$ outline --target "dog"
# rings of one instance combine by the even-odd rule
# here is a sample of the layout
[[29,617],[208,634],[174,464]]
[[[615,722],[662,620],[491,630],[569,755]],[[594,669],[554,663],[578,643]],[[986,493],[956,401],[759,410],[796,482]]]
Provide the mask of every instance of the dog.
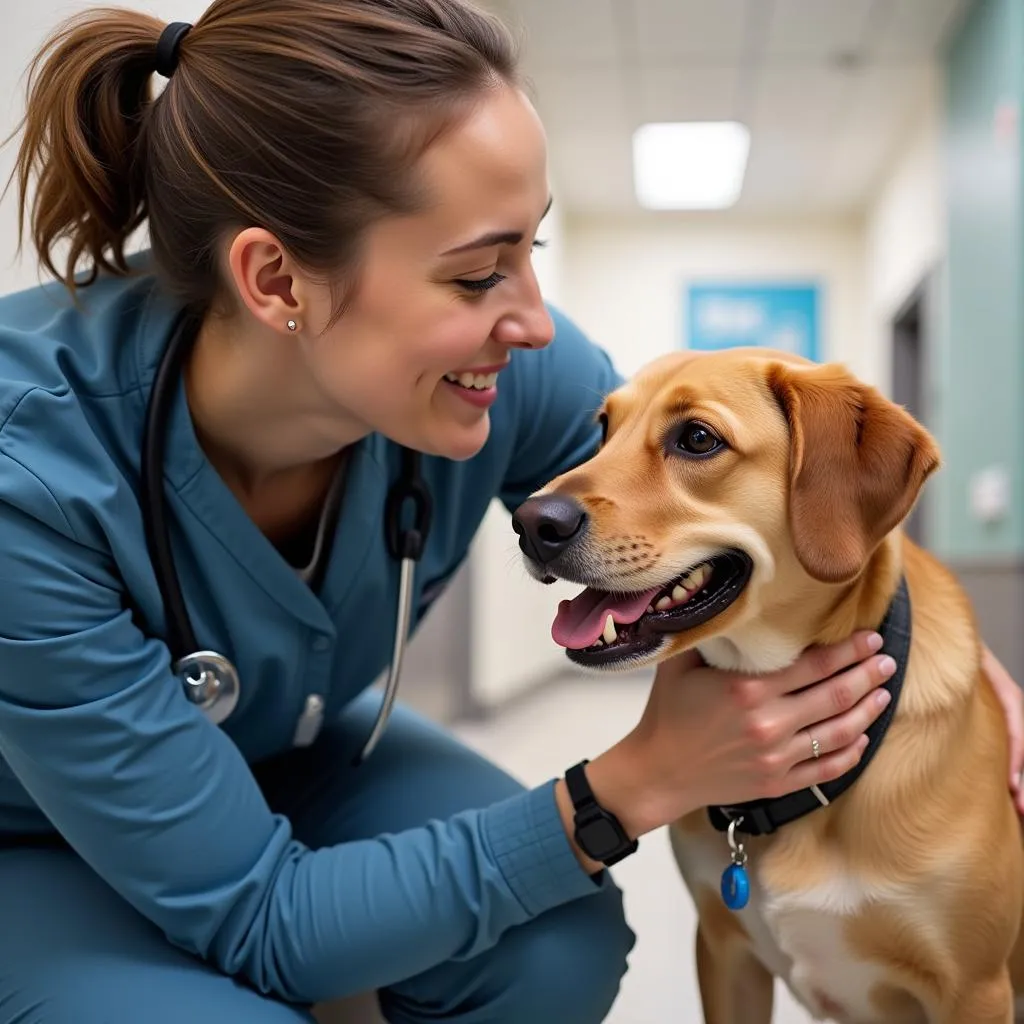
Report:
[[[704,808],[669,826],[672,851],[697,912],[696,963],[705,1024],[770,1024],[777,977],[814,1018],[846,1024],[1008,1024],[1023,990],[1024,842],[1006,779],[1008,744],[1004,715],[981,667],[982,645],[971,604],[950,570],[905,535],[905,521],[941,460],[936,441],[911,415],[837,364],[815,363],[778,351],[744,348],[709,353],[677,352],[654,360],[606,399],[599,414],[604,439],[593,458],[552,481],[520,506],[513,520],[528,571],[540,581],[566,580],[588,588],[559,611],[552,633],[574,663],[597,670],[637,669],[694,648],[709,666],[752,675],[783,669],[809,647],[838,642],[859,629],[880,629],[899,667],[889,685],[893,696],[858,767],[832,784],[731,808]],[[734,861],[742,866],[749,894],[732,905],[723,875]]]

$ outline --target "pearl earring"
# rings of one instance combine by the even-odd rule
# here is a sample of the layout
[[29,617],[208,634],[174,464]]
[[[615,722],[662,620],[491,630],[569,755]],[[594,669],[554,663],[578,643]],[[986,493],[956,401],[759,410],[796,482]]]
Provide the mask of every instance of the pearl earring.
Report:
[[295,320],[289,320],[287,323],[288,330],[293,332],[297,330],[297,324]]

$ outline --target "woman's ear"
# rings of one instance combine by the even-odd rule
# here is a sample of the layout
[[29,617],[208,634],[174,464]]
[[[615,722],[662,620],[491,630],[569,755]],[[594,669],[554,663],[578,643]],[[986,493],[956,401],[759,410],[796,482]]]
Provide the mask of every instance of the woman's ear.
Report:
[[805,368],[776,362],[769,367],[768,383],[790,426],[789,520],[796,553],[806,572],[819,581],[837,583],[851,580],[862,570],[876,545],[910,513],[927,478],[940,466],[940,450],[931,435],[903,409],[869,386],[862,383],[837,364]]
[[231,241],[227,254],[228,272],[239,298],[256,319],[274,331],[289,332],[288,321],[299,323],[302,318],[301,286],[298,281],[290,258],[279,241],[265,229],[252,227],[241,230]]

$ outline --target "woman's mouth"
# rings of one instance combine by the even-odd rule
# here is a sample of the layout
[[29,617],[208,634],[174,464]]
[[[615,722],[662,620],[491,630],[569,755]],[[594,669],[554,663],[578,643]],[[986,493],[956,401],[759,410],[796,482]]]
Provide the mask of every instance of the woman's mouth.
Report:
[[444,375],[444,380],[467,390],[485,391],[495,387],[498,376],[497,372],[483,374],[466,371],[461,373],[449,373]]
[[445,387],[455,396],[478,409],[487,409],[497,398],[497,380],[501,368],[484,367],[479,370],[452,371],[444,375],[443,382]]

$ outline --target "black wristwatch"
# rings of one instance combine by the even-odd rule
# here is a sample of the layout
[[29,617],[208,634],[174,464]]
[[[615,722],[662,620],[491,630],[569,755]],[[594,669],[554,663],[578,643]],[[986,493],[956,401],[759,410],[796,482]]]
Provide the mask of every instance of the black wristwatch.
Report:
[[586,759],[567,770],[565,777],[568,792],[574,808],[575,841],[588,857],[610,867],[636,851],[638,847],[638,839],[630,840],[617,817],[599,804],[592,791],[585,773],[585,765],[590,762]]

